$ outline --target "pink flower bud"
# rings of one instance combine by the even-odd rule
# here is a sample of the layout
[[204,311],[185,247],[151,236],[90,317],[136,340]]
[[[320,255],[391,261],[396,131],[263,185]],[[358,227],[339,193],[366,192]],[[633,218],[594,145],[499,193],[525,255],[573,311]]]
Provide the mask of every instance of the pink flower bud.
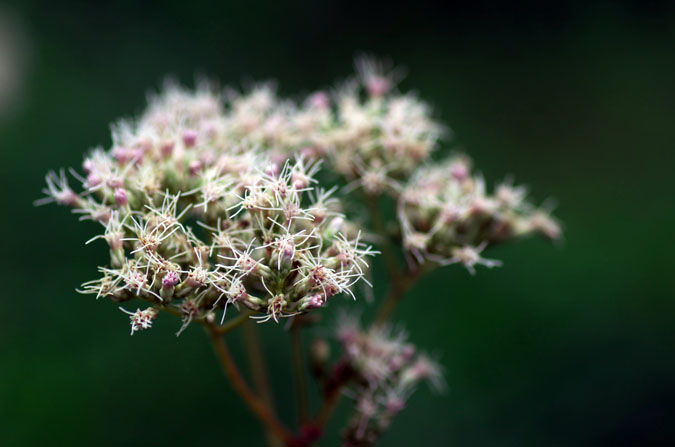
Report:
[[122,179],[114,177],[115,178],[110,178],[107,182],[107,186],[113,189],[120,188],[124,186],[124,183]]
[[392,88],[391,82],[387,79],[383,77],[378,76],[374,76],[368,80],[366,84],[366,89],[369,95],[373,97],[377,97],[382,96],[388,92]]
[[86,187],[88,188],[92,188],[101,184],[102,180],[99,175],[96,174],[92,172],[91,174],[90,172],[86,179]]
[[176,286],[180,280],[177,273],[175,272],[167,272],[167,273],[162,280],[162,288],[165,289],[169,289]]
[[330,99],[327,93],[319,91],[314,93],[308,98],[308,102],[310,107],[323,110],[328,108],[330,105]]
[[304,173],[298,172],[294,172],[292,175],[293,188],[297,189],[301,189],[306,188],[309,183],[309,179]]
[[91,216],[93,220],[97,221],[103,224],[107,224],[107,223],[110,219],[112,214],[110,208],[106,207],[101,207],[91,212]]
[[167,158],[171,156],[173,152],[175,144],[174,142],[170,141],[164,141],[160,146],[160,152],[162,157]]
[[189,171],[190,175],[195,176],[200,172],[202,167],[202,163],[198,160],[192,160],[189,164]]
[[128,199],[126,191],[124,188],[119,187],[114,190],[114,198],[118,206],[124,206],[128,203]]
[[311,296],[303,298],[300,303],[299,310],[302,311],[307,311],[319,308],[323,306],[325,302],[324,297],[320,294],[316,294]]
[[90,159],[85,159],[85,161],[83,163],[83,168],[85,172],[85,173],[90,174],[94,169],[94,164],[92,160]]
[[76,194],[69,188],[64,188],[62,191],[54,195],[57,203],[61,205],[75,206],[78,202],[78,198]]
[[124,234],[121,232],[113,232],[106,235],[105,238],[110,247],[112,251],[119,250],[123,248],[123,240]]
[[189,148],[194,147],[197,141],[197,136],[198,138],[197,132],[194,130],[188,129],[183,132],[182,139],[185,146]]
[[265,172],[268,176],[272,177],[276,177],[278,173],[278,165],[274,164],[270,164],[265,168]]
[[451,168],[450,167],[452,177],[456,180],[460,182],[464,180],[468,177],[469,173],[469,169],[465,162],[457,161],[459,162],[452,163]]
[[305,147],[300,150],[300,154],[303,159],[313,159],[317,156],[319,151],[313,147],[309,146]]
[[403,400],[394,396],[392,396],[387,399],[385,406],[385,410],[388,415],[394,415],[398,413],[405,408],[405,404]]
[[407,344],[403,346],[402,350],[401,355],[405,358],[406,362],[410,360],[416,352],[415,347],[411,344]]
[[132,160],[137,164],[141,164],[145,155],[145,151],[142,147],[138,147],[131,152],[132,156]]
[[112,154],[116,161],[120,164],[125,164],[132,159],[133,155],[131,151],[123,147],[116,147],[112,149]]

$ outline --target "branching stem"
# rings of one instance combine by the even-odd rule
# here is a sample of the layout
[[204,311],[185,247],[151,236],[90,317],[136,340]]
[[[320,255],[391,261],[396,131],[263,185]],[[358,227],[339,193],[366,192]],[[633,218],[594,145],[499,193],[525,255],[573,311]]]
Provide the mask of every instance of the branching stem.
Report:
[[293,371],[296,381],[296,386],[298,417],[298,421],[300,425],[304,424],[307,420],[308,416],[308,395],[305,377],[305,365],[302,353],[301,332],[300,326],[292,325],[290,329],[291,355],[292,355]]
[[263,400],[253,393],[246,383],[235,363],[235,362],[221,335],[214,327],[206,325],[206,330],[212,342],[215,351],[224,373],[230,382],[235,391],[245,403],[253,414],[259,419],[262,424],[266,427],[288,446],[295,446],[299,445],[292,432],[284,425],[279,420]]
[[[275,407],[264,357],[258,333],[258,329],[253,322],[249,321],[242,326],[245,345],[254,386],[261,399],[272,412]],[[269,447],[278,447],[281,445],[278,438],[266,427],[264,426]]]

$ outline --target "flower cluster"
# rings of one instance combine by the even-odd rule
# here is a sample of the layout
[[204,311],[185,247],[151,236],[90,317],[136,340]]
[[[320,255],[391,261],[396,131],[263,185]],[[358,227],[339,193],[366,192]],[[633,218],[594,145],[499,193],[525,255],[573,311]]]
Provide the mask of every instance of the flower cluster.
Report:
[[422,263],[426,260],[444,265],[455,263],[463,264],[473,275],[476,264],[491,267],[500,265],[499,261],[483,258],[480,253],[487,246],[532,233],[539,233],[550,239],[560,238],[561,231],[558,224],[548,211],[536,208],[526,200],[526,189],[521,186],[513,186],[509,180],[499,184],[493,194],[489,194],[482,176],[471,174],[471,162],[467,157],[455,155],[436,165],[420,168],[404,187],[398,201],[398,216],[402,228],[404,249],[411,262]]
[[[235,127],[232,116],[224,114],[220,99],[202,88],[193,93],[170,87],[166,93],[153,99],[139,121],[118,123],[113,130],[113,147],[109,150],[95,149],[83,162],[84,176],[72,173],[82,184],[82,192],[74,192],[64,173],[47,175],[46,200],[70,206],[84,218],[100,222],[105,231],[91,240],[103,239],[110,247],[110,265],[99,268],[102,278],[83,284],[82,292],[119,301],[141,298],[157,307],[180,313],[186,325],[193,320],[212,319],[214,310],[231,305],[248,309],[259,321],[275,320],[321,307],[332,297],[343,292],[353,295],[352,287],[367,274],[367,258],[375,252],[360,240],[360,231],[342,215],[340,202],[333,196],[334,190],[320,189],[315,178],[320,162],[307,162],[301,157],[276,164],[265,150],[241,141],[236,146],[230,137]],[[155,315],[132,313],[132,332],[149,328]],[[238,100],[235,114],[245,114],[246,107]]]
[[[433,119],[430,107],[413,95],[399,93],[395,88],[401,73],[366,57],[357,61],[357,76],[331,92],[319,91],[298,102],[278,97],[272,84],[259,84],[244,92],[229,90],[220,93],[206,82],[191,91],[170,83],[161,93],[151,96],[148,107],[138,119],[120,121],[113,126],[111,148],[95,148],[85,157],[81,173],[69,171],[80,186],[72,188],[64,170],[47,174],[44,203],[53,202],[70,207],[84,219],[98,222],[104,230],[89,240],[104,242],[110,251],[110,262],[98,268],[100,277],[81,286],[81,292],[123,303],[135,299],[147,302],[145,308],[121,309],[130,318],[131,334],[151,328],[161,311],[181,318],[179,334],[194,321],[206,326],[212,336],[220,336],[249,317],[265,322],[303,314],[325,306],[330,298],[342,294],[354,297],[355,285],[369,282],[369,257],[377,253],[363,241],[361,228],[347,217],[336,187],[322,188],[316,175],[322,163],[348,183],[341,193],[361,189],[376,233],[366,235],[385,244],[391,289],[377,314],[376,324],[364,330],[354,318],[343,318],[336,334],[344,353],[328,375],[325,367],[330,353],[327,343],[318,339],[311,348],[313,373],[322,382],[323,404],[314,422],[306,424],[298,439],[268,416],[241,386],[235,387],[269,429],[290,445],[309,445],[317,437],[343,388],[355,399],[355,409],[344,433],[345,446],[372,446],[422,380],[440,389],[443,385],[440,367],[427,354],[419,353],[402,332],[394,331],[385,323],[400,296],[426,267],[459,263],[473,274],[477,265],[493,267],[501,263],[481,256],[487,246],[537,232],[552,240],[561,237],[560,226],[545,207],[536,207],[527,201],[525,188],[505,181],[489,193],[482,177],[472,173],[469,158],[456,155],[432,165],[430,156],[447,130]],[[397,255],[389,243],[401,244],[409,265],[399,272]],[[395,222],[387,222],[379,215],[381,203],[397,210]],[[225,324],[226,311],[234,306],[240,316]],[[318,319],[296,318],[293,330]],[[234,368],[228,355],[219,355],[227,371]]]
[[374,194],[396,190],[399,185],[397,181],[406,177],[422,162],[427,160],[445,129],[432,118],[429,106],[411,94],[400,94],[394,90],[397,73],[389,71],[386,66],[367,58],[357,60],[358,81],[347,85],[336,96],[336,114],[333,126],[326,136],[334,169],[363,188],[366,193]]
[[343,315],[337,330],[337,337],[342,347],[343,355],[354,374],[353,386],[348,393],[355,399],[354,414],[344,433],[346,446],[368,446],[374,444],[381,433],[388,428],[392,420],[405,406],[406,401],[421,381],[428,381],[435,390],[442,390],[445,384],[442,375],[440,366],[426,354],[418,352],[414,345],[408,342],[405,332],[392,330],[391,327],[373,327],[367,330],[361,328],[357,319]]

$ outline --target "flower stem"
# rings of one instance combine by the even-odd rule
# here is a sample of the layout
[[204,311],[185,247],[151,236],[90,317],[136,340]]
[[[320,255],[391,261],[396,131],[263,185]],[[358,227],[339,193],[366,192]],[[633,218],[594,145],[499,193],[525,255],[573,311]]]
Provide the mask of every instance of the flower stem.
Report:
[[300,327],[292,325],[289,332],[291,345],[293,370],[296,381],[296,388],[298,412],[298,421],[300,425],[304,424],[307,420],[308,416],[308,394],[305,379],[305,368],[302,353],[302,349]]
[[[268,408],[274,411],[274,401],[269,382],[269,379],[263,353],[261,347],[257,328],[253,322],[249,321],[242,326],[245,345],[254,386],[261,399]],[[281,445],[279,439],[264,425],[268,446],[273,447],[278,447]]]
[[341,396],[342,389],[349,381],[353,376],[354,372],[347,360],[341,359],[334,367],[330,375],[326,380],[323,386],[323,401],[315,419],[315,424],[321,429],[324,427],[337,405]]
[[372,226],[376,233],[381,238],[382,242],[380,246],[390,280],[392,280],[396,277],[399,270],[398,266],[398,262],[391,244],[391,240],[388,234],[385,222],[378,205],[377,196],[364,194],[363,198],[368,210]]
[[239,313],[236,317],[217,327],[216,329],[220,335],[224,334],[234,329],[243,323],[247,322],[249,320],[249,316],[255,312],[248,310]]
[[409,269],[395,276],[389,293],[379,306],[372,324],[374,326],[381,326],[389,320],[400,301],[408,290],[412,287],[426,269],[425,266],[417,266],[419,267]]
[[229,380],[234,390],[246,404],[251,412],[258,418],[263,425],[289,446],[294,446],[298,444],[290,430],[278,420],[276,416],[260,397],[255,395],[249,388],[236,365],[234,360],[221,335],[215,327],[211,326],[206,326],[206,330],[212,342],[215,351],[224,373]]

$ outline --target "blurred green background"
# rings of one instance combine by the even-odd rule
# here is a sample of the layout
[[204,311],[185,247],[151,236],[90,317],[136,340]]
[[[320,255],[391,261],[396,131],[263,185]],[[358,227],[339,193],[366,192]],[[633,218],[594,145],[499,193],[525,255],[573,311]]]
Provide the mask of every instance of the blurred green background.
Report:
[[[128,319],[111,303],[75,294],[75,286],[96,276],[96,266],[107,259],[103,244],[83,245],[98,227],[76,221],[65,208],[33,208],[47,169],[80,165],[84,151],[98,144],[110,145],[109,122],[142,111],[146,93],[170,73],[189,84],[201,73],[238,87],[250,80],[277,78],[283,94],[297,95],[323,87],[351,73],[352,57],[361,51],[387,56],[408,70],[401,89],[413,89],[434,105],[437,115],[453,129],[456,138],[444,149],[465,148],[491,182],[513,173],[517,181],[530,185],[535,201],[554,196],[565,228],[565,242],[554,248],[536,239],[493,249],[489,256],[504,259],[504,268],[480,271],[474,278],[458,267],[434,272],[403,303],[395,316],[407,326],[415,343],[440,353],[450,390],[440,397],[423,388],[414,396],[380,445],[525,446],[675,445],[675,277],[673,270],[675,107],[675,9],[670,2],[606,2],[435,5],[431,3],[260,2],[212,3],[197,1],[146,2],[0,2],[0,116],[0,185],[3,192],[0,333],[0,446],[262,445],[259,428],[224,381],[204,334],[195,326],[176,339],[177,320],[159,319],[154,330],[128,337]],[[269,323],[262,328],[278,404],[285,420],[293,423],[294,406],[288,361],[288,343],[281,327]],[[321,446],[337,445],[338,417]],[[329,323],[338,309],[354,305],[347,300],[333,303],[326,313]],[[243,349],[238,334],[230,342],[239,357]],[[385,285],[378,281],[374,292],[381,295]]]

